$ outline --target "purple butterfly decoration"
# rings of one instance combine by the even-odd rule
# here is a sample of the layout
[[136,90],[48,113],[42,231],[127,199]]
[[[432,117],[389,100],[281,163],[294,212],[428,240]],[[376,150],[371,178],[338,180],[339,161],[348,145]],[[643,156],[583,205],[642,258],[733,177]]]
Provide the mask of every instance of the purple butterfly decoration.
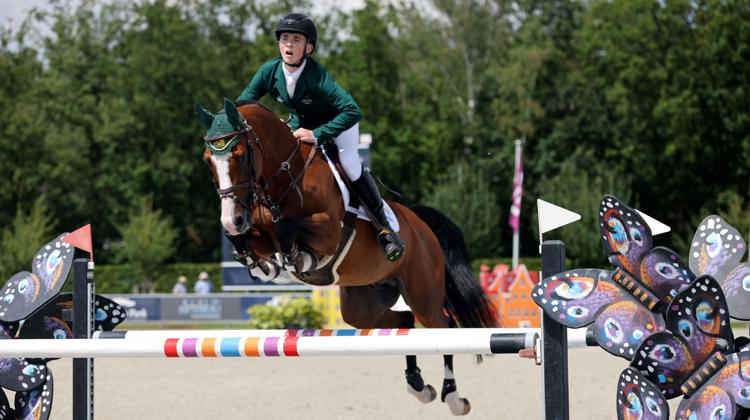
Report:
[[619,420],[633,419],[650,420],[667,420],[669,417],[669,407],[660,390],[650,381],[643,376],[638,370],[628,367],[621,373],[618,381],[617,398],[617,412]]
[[[570,328],[580,328],[594,322],[594,337],[599,345],[612,354],[629,359],[633,357],[635,350],[644,337],[665,328],[663,318],[650,310],[640,301],[615,282],[612,272],[598,269],[581,269],[568,271],[546,278],[535,287],[532,296],[536,303],[543,308],[547,314],[560,323]],[[659,301],[652,295],[648,300],[652,307]],[[649,297],[645,292],[642,297]]]
[[15,397],[15,409],[11,408],[7,397],[4,391],[0,388],[0,419],[37,420],[47,420],[51,413],[53,390],[53,381],[51,372],[48,371],[44,382],[38,387],[33,390],[16,392]]
[[616,271],[624,271],[623,276],[630,276],[637,284],[646,288],[656,296],[664,306],[668,305],[676,295],[694,280],[695,276],[677,253],[668,248],[662,247],[652,248],[652,233],[646,222],[638,212],[611,196],[604,196],[601,202],[599,215],[603,246],[610,262],[616,267]]
[[703,220],[696,231],[691,244],[689,260],[690,267],[695,273],[711,275],[718,281],[722,288],[727,299],[730,315],[734,318],[744,320],[750,320],[750,262],[740,262],[746,253],[747,245],[738,231],[719,216],[711,215]]
[[45,381],[41,386],[29,391],[17,392],[15,396],[15,412],[16,418],[21,419],[45,420],[49,418],[52,409],[53,391],[53,378],[51,373],[48,369]]
[[600,230],[605,250],[615,270],[588,269],[570,270],[544,279],[533,289],[532,298],[548,315],[569,328],[578,328],[594,323],[593,330],[595,339],[600,346],[612,354],[630,360],[644,338],[667,327],[659,310],[670,303],[673,297],[693,280],[694,276],[675,252],[663,247],[652,248],[652,234],[644,219],[634,210],[610,196],[604,196],[600,203]]
[[686,396],[679,404],[675,418],[687,420],[694,419],[734,419],[739,411],[737,407],[750,408],[750,352],[745,350],[725,356],[717,352],[697,370],[683,388],[683,392]]
[[659,388],[668,400],[683,394],[682,386],[693,373],[715,352],[730,353],[734,345],[725,298],[717,282],[709,276],[703,276],[696,280],[676,297],[666,312],[667,331],[658,332],[646,338],[637,351],[630,365],[642,372],[645,377]]
[[23,271],[14,275],[5,284],[0,292],[0,320],[7,322],[17,321],[27,317],[58,294],[62,288],[72,265],[74,247],[61,239],[68,234],[64,234],[43,246],[35,256],[32,262],[32,272]]

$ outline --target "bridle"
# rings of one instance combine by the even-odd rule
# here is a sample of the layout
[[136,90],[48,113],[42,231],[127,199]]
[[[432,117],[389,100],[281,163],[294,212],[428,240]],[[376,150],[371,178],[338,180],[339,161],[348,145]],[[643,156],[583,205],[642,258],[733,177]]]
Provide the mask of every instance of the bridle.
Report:
[[[282,163],[273,175],[267,179],[257,173],[254,157],[254,149],[251,144],[251,140],[257,146],[262,158],[264,153],[260,137],[247,122],[243,120],[239,129],[229,133],[213,137],[205,136],[204,140],[212,153],[230,153],[240,141],[245,143],[245,151],[239,158],[240,165],[249,165],[250,173],[249,180],[221,189],[213,179],[216,192],[221,199],[231,198],[252,214],[252,209],[259,203],[270,210],[273,223],[277,223],[282,217],[280,207],[282,203],[291,191],[296,191],[300,200],[300,209],[304,202],[299,183],[312,161],[318,147],[314,145],[311,149],[300,172],[296,175],[292,174],[291,160],[300,152],[301,141],[297,139],[294,149]],[[286,188],[277,198],[273,198],[269,191],[275,182],[285,174],[289,176],[290,181]],[[245,201],[240,200],[236,193],[246,189],[250,190]]]

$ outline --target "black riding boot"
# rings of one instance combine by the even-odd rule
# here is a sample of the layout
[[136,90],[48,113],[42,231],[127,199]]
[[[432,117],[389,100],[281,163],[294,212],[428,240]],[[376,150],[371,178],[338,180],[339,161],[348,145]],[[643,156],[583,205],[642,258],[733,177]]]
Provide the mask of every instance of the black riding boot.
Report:
[[378,240],[382,247],[389,261],[396,261],[403,253],[405,248],[405,244],[398,234],[393,230],[388,221],[384,211],[384,204],[380,195],[376,184],[369,171],[363,168],[360,178],[352,182],[353,187],[360,200],[361,204],[365,206],[369,212],[377,229],[379,229]]

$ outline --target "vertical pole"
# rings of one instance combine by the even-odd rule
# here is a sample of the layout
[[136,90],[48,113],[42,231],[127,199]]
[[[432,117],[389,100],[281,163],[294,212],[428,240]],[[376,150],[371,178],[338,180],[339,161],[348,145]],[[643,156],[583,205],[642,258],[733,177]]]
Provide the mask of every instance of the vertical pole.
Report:
[[[518,266],[519,258],[520,227],[520,206],[516,209],[512,205],[511,212],[515,210],[518,211],[518,225],[519,223],[518,229],[514,229],[512,247],[512,269],[514,270]],[[514,172],[513,195],[513,201],[515,204],[516,194],[516,176],[518,176],[518,170],[520,164],[523,140],[517,138],[514,142],[515,148],[515,165]]]
[[[544,419],[549,420],[569,420],[568,361],[567,344],[567,328],[542,311],[542,357],[544,408]],[[565,246],[563,242],[556,240],[552,241],[548,240],[542,243],[542,279],[563,271],[565,267]]]
[[[93,273],[94,263],[80,257],[74,261],[73,266],[74,275],[73,294],[73,331],[74,339],[90,339],[94,328],[94,292]],[[73,420],[93,420],[94,404],[93,386],[94,382],[94,358],[73,358]]]

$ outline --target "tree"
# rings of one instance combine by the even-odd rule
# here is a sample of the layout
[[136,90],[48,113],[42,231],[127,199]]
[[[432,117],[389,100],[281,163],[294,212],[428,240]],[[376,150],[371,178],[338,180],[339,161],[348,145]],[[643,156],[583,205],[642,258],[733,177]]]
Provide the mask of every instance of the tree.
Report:
[[[607,258],[602,248],[599,221],[599,211],[601,199],[604,194],[614,195],[623,202],[637,208],[634,203],[630,202],[631,196],[628,190],[623,188],[616,174],[606,173],[589,175],[586,171],[581,170],[571,158],[563,164],[559,174],[541,181],[539,187],[541,199],[569,209],[581,215],[581,221],[565,226],[553,235],[566,243],[566,256],[571,259],[572,267],[580,268],[589,267],[608,267]],[[538,222],[533,223],[536,238],[538,238]],[[537,215],[532,216],[536,219]]]
[[459,162],[450,169],[426,201],[427,204],[440,210],[462,229],[471,258],[492,257],[497,256],[499,252],[501,233],[499,225],[500,212],[496,204],[496,198],[493,191],[486,180],[482,171],[463,162]]
[[153,280],[159,268],[175,251],[175,244],[177,233],[173,227],[171,218],[163,216],[161,210],[153,210],[151,199],[145,199],[138,210],[131,213],[127,223],[117,227],[122,237],[122,242],[116,246],[115,251],[117,258],[120,262],[126,262],[141,279],[139,288],[141,292],[148,293],[153,292]]
[[26,209],[18,207],[15,217],[10,224],[2,230],[2,242],[0,242],[0,278],[6,279],[16,272],[30,269],[34,255],[45,244],[54,238],[53,227],[56,220],[51,216],[44,197],[38,197],[31,208]]

